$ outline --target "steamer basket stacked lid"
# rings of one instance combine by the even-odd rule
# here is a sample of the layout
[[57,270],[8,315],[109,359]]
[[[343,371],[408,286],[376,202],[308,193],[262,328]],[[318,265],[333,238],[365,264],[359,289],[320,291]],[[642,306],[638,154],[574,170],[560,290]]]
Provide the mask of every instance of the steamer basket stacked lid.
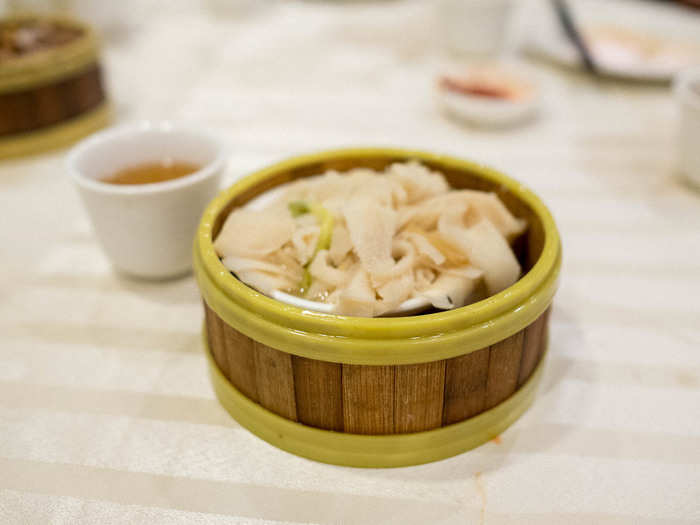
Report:
[[27,155],[67,145],[107,124],[109,120],[109,110],[99,62],[97,39],[89,26],[70,18],[54,16],[19,15],[0,19],[0,138],[0,158]]
[[[428,462],[463,452],[498,435],[523,413],[532,401],[546,349],[550,306],[556,289],[561,259],[559,235],[549,211],[532,192],[503,174],[468,161],[421,152],[389,149],[350,149],[294,158],[251,175],[220,194],[204,212],[194,247],[194,265],[206,312],[204,336],[215,391],[224,407],[245,427],[278,447],[303,456],[330,463],[370,467],[398,466]],[[453,189],[468,188],[495,192],[513,214],[528,221],[528,232],[513,246],[525,273],[514,285],[480,302],[449,311],[407,317],[371,318],[346,317],[305,310],[273,300],[242,283],[224,267],[214,251],[213,241],[228,213],[259,195],[286,182],[332,170],[343,172],[358,166],[381,170],[392,163],[415,160],[443,174]]]

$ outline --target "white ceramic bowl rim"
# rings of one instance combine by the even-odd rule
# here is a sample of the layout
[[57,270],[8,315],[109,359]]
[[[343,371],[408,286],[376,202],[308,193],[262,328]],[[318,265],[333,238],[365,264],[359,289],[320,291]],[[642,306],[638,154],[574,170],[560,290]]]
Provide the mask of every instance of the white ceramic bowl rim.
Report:
[[[142,195],[172,191],[194,184],[202,180],[216,175],[225,163],[225,156],[222,142],[214,133],[193,125],[168,121],[141,121],[136,123],[120,125],[95,133],[83,140],[69,151],[66,162],[69,173],[76,183],[95,192],[111,194],[134,195]],[[117,139],[148,133],[158,133],[162,134],[179,133],[188,134],[203,139],[211,144],[216,153],[213,159],[205,164],[198,170],[190,174],[167,181],[145,184],[123,185],[111,184],[86,175],[77,167],[82,157],[95,148],[106,144]]]

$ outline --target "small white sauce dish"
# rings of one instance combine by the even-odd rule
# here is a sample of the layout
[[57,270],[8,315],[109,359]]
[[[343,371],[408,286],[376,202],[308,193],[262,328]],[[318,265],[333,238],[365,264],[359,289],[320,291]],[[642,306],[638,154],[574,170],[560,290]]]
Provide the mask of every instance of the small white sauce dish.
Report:
[[534,83],[521,73],[493,66],[476,67],[455,73],[448,73],[440,77],[436,83],[436,93],[439,104],[450,116],[473,125],[487,127],[506,127],[521,124],[535,117],[539,109],[540,103],[539,92]]
[[[212,133],[186,125],[167,122],[141,122],[136,124],[119,126],[94,134],[77,145],[68,154],[66,164],[69,173],[79,191],[99,242],[115,269],[121,272],[142,278],[163,279],[180,276],[190,272],[192,243],[202,211],[218,191],[226,160],[221,142]],[[179,178],[157,183],[125,185],[110,184],[101,180],[122,170],[146,164],[163,162],[164,158],[201,166],[197,171]]]
[[681,174],[696,187],[700,188],[700,148],[698,142],[700,138],[700,67],[695,67],[682,71],[676,78],[674,84],[674,92],[679,114],[678,139],[678,163]]

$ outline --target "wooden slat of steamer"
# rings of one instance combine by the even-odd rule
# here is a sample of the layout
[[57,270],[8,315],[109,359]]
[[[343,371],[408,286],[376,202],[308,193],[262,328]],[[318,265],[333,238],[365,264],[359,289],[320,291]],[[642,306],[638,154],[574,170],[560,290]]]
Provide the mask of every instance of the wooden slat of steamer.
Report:
[[540,317],[527,327],[525,330],[522,355],[518,380],[518,386],[522,385],[530,376],[540,358],[540,353],[542,336],[544,332],[543,328],[546,321],[546,313],[542,313]]
[[444,395],[445,369],[445,361],[440,361],[410,365],[396,366],[394,398],[394,432],[399,433],[416,432],[440,427],[442,423],[442,411]]
[[103,91],[100,68],[97,64],[94,64],[81,75],[76,78],[73,84],[73,97],[77,115],[95,107],[103,100]]
[[292,356],[292,361],[297,417],[299,422],[322,429],[343,431],[342,374],[342,365],[333,363],[309,359],[298,356]]
[[291,420],[297,420],[293,373],[291,355],[254,341],[255,373],[258,401],[262,406],[279,415]]
[[253,401],[259,401],[256,373],[256,367],[254,341],[232,328],[219,319],[222,327],[224,350],[227,357],[228,367],[228,377],[232,384],[242,393]]
[[222,322],[219,318],[205,303],[204,307],[205,315],[205,321],[208,345],[212,354],[214,360],[225,377],[230,378],[229,371],[228,357],[225,348]]
[[84,102],[80,99],[84,96],[91,98],[89,93],[85,92],[85,74],[88,72],[82,72],[80,75],[69,78],[55,84],[56,89],[61,93],[61,98],[66,109],[68,118],[71,118],[77,115],[82,111]]
[[12,100],[8,97],[0,96],[0,136],[6,134],[12,133],[14,130],[14,124],[13,109]]
[[443,417],[443,426],[464,420],[482,412],[485,406],[489,359],[489,347],[461,356],[446,360]]
[[70,116],[63,102],[61,91],[54,85],[46,85],[38,88],[34,90],[33,95],[38,114],[41,115],[42,125],[51,125],[57,123]]
[[541,359],[546,350],[548,340],[550,321],[552,309],[552,305],[551,304],[542,316],[544,318],[541,336],[540,341],[538,357],[538,362],[540,358]]
[[490,346],[489,365],[486,398],[485,409],[489,409],[500,403],[514,393],[517,387],[523,348],[524,329],[496,344]]
[[0,135],[14,133],[17,125],[16,121],[18,117],[15,117],[15,111],[21,111],[21,100],[17,101],[14,99],[16,98],[14,94],[9,94],[7,95],[0,95]]
[[344,427],[345,432],[361,434],[391,434],[394,430],[393,410],[394,406],[394,366],[344,365],[342,367],[343,407]]
[[33,95],[29,92],[19,92],[13,93],[8,96],[10,107],[10,111],[3,116],[3,120],[9,116],[9,120],[11,128],[10,131],[12,133],[25,131],[33,129],[38,126],[38,116],[33,101]]

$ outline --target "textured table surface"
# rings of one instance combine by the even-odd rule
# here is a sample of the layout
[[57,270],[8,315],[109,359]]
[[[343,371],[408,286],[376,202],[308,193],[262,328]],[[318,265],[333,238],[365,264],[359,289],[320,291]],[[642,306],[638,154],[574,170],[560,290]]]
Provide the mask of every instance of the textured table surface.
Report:
[[674,104],[668,88],[591,81],[582,76],[531,62],[545,95],[541,118],[529,126],[502,132],[471,129],[447,120],[434,105],[432,85],[442,63],[426,2],[391,2],[330,6],[321,2],[287,2],[254,8],[231,18],[174,4],[146,22],[136,16],[128,32],[107,43],[105,61],[119,121],[148,117],[192,120],[223,132],[231,151],[228,181],[285,156],[340,145],[396,145],[451,153],[488,163],[524,181],[543,197],[557,219],[564,240],[564,270],[552,320],[550,353],[535,406],[499,439],[461,456],[424,466],[389,470],[360,470],[317,464],[272,448],[240,427],[218,406],[208,381],[200,340],[201,303],[192,277],[168,283],[138,282],[115,275],[97,245],[86,216],[63,168],[63,152],[0,164],[0,522],[30,524],[149,523],[534,524],[700,523],[700,197],[674,177]]

